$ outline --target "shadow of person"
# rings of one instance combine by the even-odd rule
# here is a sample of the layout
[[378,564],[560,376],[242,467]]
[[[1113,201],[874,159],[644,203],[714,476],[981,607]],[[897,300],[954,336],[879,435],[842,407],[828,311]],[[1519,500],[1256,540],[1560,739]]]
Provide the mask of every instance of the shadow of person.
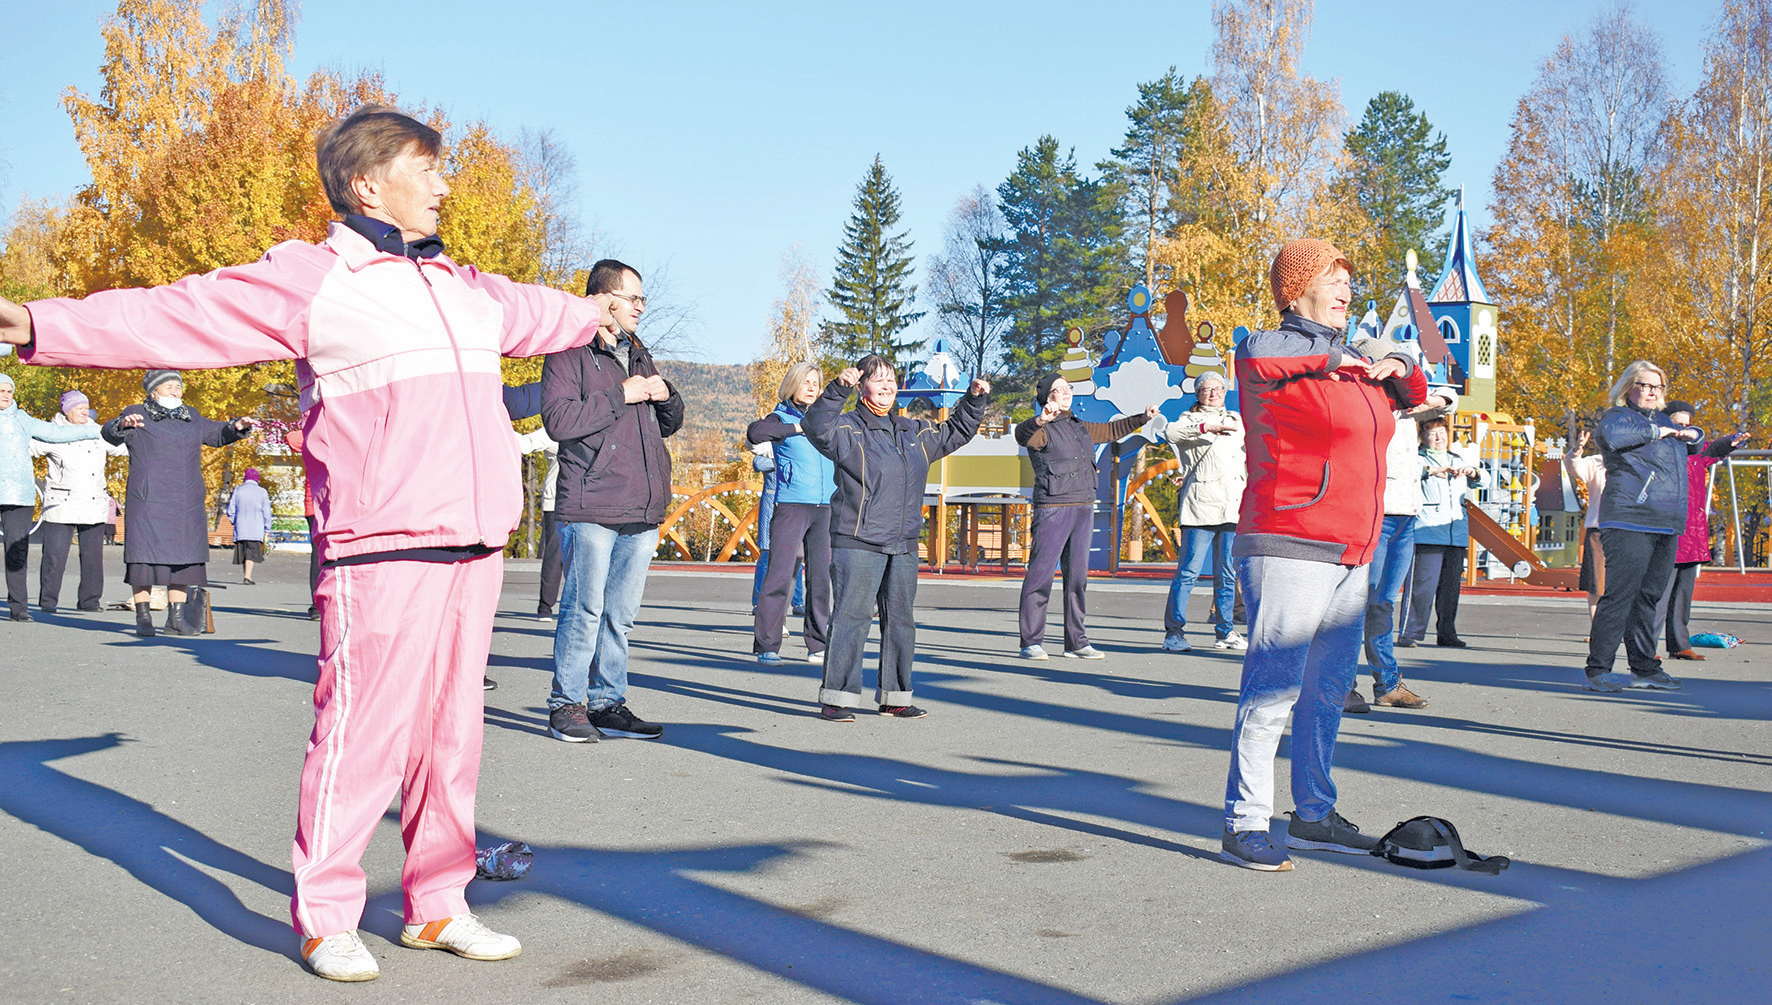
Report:
[[190,864],[186,859],[236,876],[287,896],[293,893],[292,873],[269,865],[226,845],[132,797],[57,770],[50,762],[121,746],[130,741],[116,732],[88,737],[0,742],[0,773],[7,781],[0,789],[0,811],[112,862],[150,888],[182,904],[219,931],[250,945],[294,959],[296,943],[291,925],[248,909],[226,885]]

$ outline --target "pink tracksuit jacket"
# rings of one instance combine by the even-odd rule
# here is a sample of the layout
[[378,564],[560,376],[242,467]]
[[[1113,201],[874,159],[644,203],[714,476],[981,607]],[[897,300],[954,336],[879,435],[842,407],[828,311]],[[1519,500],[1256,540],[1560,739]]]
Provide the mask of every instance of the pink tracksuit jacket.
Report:
[[[503,403],[499,356],[553,353],[589,342],[600,320],[595,304],[556,290],[519,284],[439,257],[417,260],[378,251],[358,233],[335,223],[325,243],[280,243],[257,262],[146,290],[123,290],[30,304],[37,337],[21,355],[32,363],[81,367],[194,369],[285,359],[297,361],[303,413],[304,453],[323,560],[420,548],[503,546],[517,523],[521,502],[519,458]],[[321,617],[315,723],[302,771],[293,861],[292,917],[299,934],[316,939],[358,927],[367,894],[360,858],[395,791],[402,795],[404,913],[408,922],[436,922],[467,911],[463,890],[474,875],[474,804],[483,734],[482,685],[501,580],[500,553],[460,562],[385,561],[324,567],[314,599]]]

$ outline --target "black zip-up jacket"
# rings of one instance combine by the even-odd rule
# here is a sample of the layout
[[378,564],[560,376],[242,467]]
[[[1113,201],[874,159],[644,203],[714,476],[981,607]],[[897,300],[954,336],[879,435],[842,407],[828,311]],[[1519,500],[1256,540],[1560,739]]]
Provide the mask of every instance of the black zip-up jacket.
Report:
[[1623,529],[1649,533],[1680,534],[1686,526],[1688,482],[1686,457],[1699,451],[1704,438],[1701,430],[1695,444],[1676,437],[1659,437],[1659,428],[1694,429],[1698,427],[1676,427],[1666,415],[1626,405],[1609,408],[1601,417],[1596,434],[1608,476],[1600,502],[1600,529]]
[[1039,426],[1037,416],[1020,423],[1014,430],[1016,441],[1026,448],[1035,476],[1032,497],[1033,505],[1075,505],[1095,502],[1097,488],[1097,470],[1094,446],[1116,441],[1142,427],[1148,421],[1141,412],[1107,423],[1091,423],[1078,419],[1068,410],[1060,413],[1045,426]]
[[966,395],[943,424],[896,415],[876,416],[863,406],[847,412],[841,410],[853,389],[833,380],[805,412],[802,428],[813,446],[835,463],[836,492],[832,499],[831,527],[832,547],[865,550],[888,554],[903,554],[915,551],[923,523],[921,510],[930,464],[960,448],[973,438],[982,420],[987,396]]
[[625,403],[621,382],[631,375],[652,376],[658,373],[649,351],[636,338],[628,338],[628,364],[625,368],[614,352],[602,346],[601,336],[590,343],[546,357],[543,367],[541,416],[548,435],[559,443],[556,518],[562,521],[613,525],[662,523],[671,505],[671,460],[663,441],[682,427],[684,401],[672,385],[666,401]]

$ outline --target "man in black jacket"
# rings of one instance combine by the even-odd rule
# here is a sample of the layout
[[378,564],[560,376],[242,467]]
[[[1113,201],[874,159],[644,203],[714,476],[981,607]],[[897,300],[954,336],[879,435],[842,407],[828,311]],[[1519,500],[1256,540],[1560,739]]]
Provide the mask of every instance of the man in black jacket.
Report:
[[[882,637],[876,701],[881,715],[918,719],[927,712],[909,704],[915,641],[914,604],[918,567],[918,543],[923,524],[922,506],[929,465],[963,446],[978,432],[990,385],[976,378],[948,421],[937,423],[893,414],[898,386],[892,360],[871,354],[843,372],[806,411],[802,429],[814,447],[834,462],[836,487],[831,513],[833,612],[819,701],[826,721],[854,722],[853,708],[861,706],[862,660],[870,619],[878,608]],[[852,389],[859,387],[859,405],[852,412],[840,412]]]
[[[616,260],[601,260],[592,267],[586,290],[606,319],[593,343],[547,357],[542,378],[542,419],[549,436],[559,442],[556,513],[561,561],[565,574],[554,648],[555,672],[549,703],[551,735],[566,742],[594,742],[602,736],[656,738],[663,728],[640,719],[626,708],[628,637],[638,611],[659,528],[671,504],[671,460],[662,441],[682,426],[683,402],[676,390],[658,374],[651,355],[633,333],[646,304],[639,272]],[[616,351],[626,346],[625,367]]]

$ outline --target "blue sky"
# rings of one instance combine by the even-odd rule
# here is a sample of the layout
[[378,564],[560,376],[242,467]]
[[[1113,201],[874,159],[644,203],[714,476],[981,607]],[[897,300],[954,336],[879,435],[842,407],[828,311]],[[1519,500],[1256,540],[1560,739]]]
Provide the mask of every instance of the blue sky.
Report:
[[[455,123],[484,118],[512,136],[522,126],[551,130],[578,156],[581,215],[604,235],[607,250],[646,270],[668,267],[671,299],[695,302],[697,356],[710,362],[745,362],[755,355],[779,289],[779,257],[797,243],[826,279],[859,180],[877,152],[896,180],[918,258],[941,249],[943,224],[956,198],[979,183],[995,188],[1012,168],[1017,151],[1049,132],[1092,165],[1120,140],[1137,85],[1174,66],[1186,76],[1209,72],[1210,3],[1093,3],[1004,3],[589,3],[513,0],[498,5],[440,0],[415,5],[309,0],[302,5],[292,69],[300,76],[319,66],[378,69],[404,101],[444,106]],[[1606,3],[1502,0],[1484,5],[1363,0],[1319,0],[1306,70],[1338,81],[1351,123],[1380,90],[1403,90],[1447,137],[1454,159],[1447,181],[1467,186],[1476,222],[1486,222],[1490,176],[1505,150],[1513,105],[1562,35],[1580,30]],[[22,196],[66,196],[86,179],[85,167],[58,99],[68,85],[94,93],[103,49],[97,26],[115,0],[6,1],[7,44],[0,56],[0,209],[9,212]],[[1636,15],[1660,35],[1674,93],[1691,90],[1716,4],[1659,2],[1635,4]]]

